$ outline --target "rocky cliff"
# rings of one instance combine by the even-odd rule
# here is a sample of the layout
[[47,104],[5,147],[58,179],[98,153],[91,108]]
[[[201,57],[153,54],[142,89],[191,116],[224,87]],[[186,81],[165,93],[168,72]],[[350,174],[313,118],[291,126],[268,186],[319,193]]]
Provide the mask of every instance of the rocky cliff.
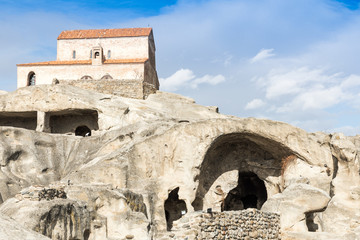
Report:
[[[162,92],[150,95],[145,101],[92,92],[65,85],[43,85],[21,88],[14,92],[0,94],[0,203],[1,220],[10,227],[0,227],[0,239],[42,239],[39,234],[52,239],[183,239],[189,230],[188,239],[205,239],[206,234],[184,223],[195,214],[221,225],[225,220],[210,218],[221,212],[236,216],[246,209],[255,208],[269,214],[279,214],[278,232],[271,235],[284,239],[360,239],[360,137],[347,137],[342,134],[309,133],[284,123],[268,120],[228,116],[218,113],[217,108],[198,105],[191,99],[174,94]],[[86,127],[90,131],[82,135],[77,134],[78,127]],[[250,233],[242,234],[236,239],[249,239]],[[221,228],[226,237],[228,228]],[[264,224],[259,218],[255,224]],[[261,239],[256,235],[252,235],[252,239]]]

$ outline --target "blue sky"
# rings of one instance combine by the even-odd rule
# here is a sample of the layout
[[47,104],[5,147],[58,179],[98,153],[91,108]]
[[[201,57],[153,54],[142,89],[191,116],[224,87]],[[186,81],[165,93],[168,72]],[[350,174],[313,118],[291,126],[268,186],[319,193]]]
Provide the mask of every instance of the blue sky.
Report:
[[59,1],[25,1],[0,0],[0,43],[2,47],[0,62],[1,77],[0,90],[12,91],[16,89],[16,63],[53,60],[56,58],[56,38],[62,30],[77,29],[137,27],[153,27],[157,51],[157,68],[161,86],[160,90],[173,92],[194,98],[199,104],[219,106],[221,113],[244,117],[256,117],[284,121],[309,131],[344,132],[349,135],[360,134],[360,37],[360,18],[359,1],[311,0],[207,0],[191,1],[187,0],[171,1]]

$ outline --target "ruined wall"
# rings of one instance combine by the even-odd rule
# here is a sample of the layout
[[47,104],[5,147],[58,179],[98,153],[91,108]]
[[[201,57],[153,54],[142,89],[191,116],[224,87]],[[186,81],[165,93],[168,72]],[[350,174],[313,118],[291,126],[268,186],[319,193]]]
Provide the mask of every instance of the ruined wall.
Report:
[[[211,239],[280,239],[280,216],[277,214],[264,212],[254,209],[246,209],[248,210],[238,211],[218,212],[210,213],[196,212],[182,218],[176,222],[174,222],[173,233],[175,239],[184,239],[184,237],[188,237],[188,239],[196,239],[200,240]],[[171,238],[171,233],[168,234]]]

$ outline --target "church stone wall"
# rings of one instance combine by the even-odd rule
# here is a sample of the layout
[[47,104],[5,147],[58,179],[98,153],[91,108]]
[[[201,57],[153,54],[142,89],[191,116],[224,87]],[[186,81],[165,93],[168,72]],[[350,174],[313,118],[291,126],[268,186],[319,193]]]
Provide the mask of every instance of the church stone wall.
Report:
[[153,67],[151,63],[152,62],[147,61],[144,66],[144,82],[146,82],[155,86],[156,89],[159,89],[159,83],[157,74],[156,70]]
[[[142,37],[132,37],[110,38],[86,39],[62,39],[57,41],[57,60],[60,61],[85,60],[90,60],[90,51],[93,47],[100,46],[103,48],[103,53],[105,58],[107,59],[107,54],[108,50],[111,50],[111,59],[126,59],[145,58],[149,58],[148,43],[148,36]],[[73,50],[77,51],[76,52],[76,57],[77,58],[73,59]]]
[[156,92],[156,88],[152,84],[144,83],[138,80],[119,80],[114,79],[110,80],[72,80],[68,81],[64,80],[59,80],[59,84],[65,84],[74,86],[85,89],[99,92],[107,94],[112,94],[124,97],[140,99],[145,99],[148,95]]
[[27,86],[28,76],[30,72],[34,72],[36,75],[36,85],[43,84],[51,84],[54,78],[61,80],[75,80],[80,79],[84,76],[87,75],[94,79],[101,79],[105,74],[109,74],[113,79],[135,79],[142,82],[144,77],[144,63],[127,63],[125,64],[104,64],[100,66],[86,65],[66,65],[32,66],[18,66],[18,88]]

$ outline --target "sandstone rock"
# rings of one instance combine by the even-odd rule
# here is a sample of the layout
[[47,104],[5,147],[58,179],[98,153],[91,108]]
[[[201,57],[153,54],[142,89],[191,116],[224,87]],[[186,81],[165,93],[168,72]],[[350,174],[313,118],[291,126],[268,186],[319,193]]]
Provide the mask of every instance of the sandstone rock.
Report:
[[315,240],[313,239],[320,240],[340,240],[338,239],[345,240],[351,240],[360,239],[360,235],[358,234],[345,234],[323,233],[319,233],[301,232],[303,233],[295,232],[284,232],[282,235],[281,239],[284,240]]
[[[168,238],[166,214],[174,214],[181,217],[185,205],[186,215],[209,208],[216,209],[211,195],[219,184],[226,198],[231,190],[247,187],[256,200],[246,204],[271,211],[280,213],[282,221],[282,231],[308,231],[307,224],[319,225],[318,231],[336,232],[340,235],[356,234],[360,184],[359,177],[360,137],[347,137],[341,134],[309,133],[284,123],[254,118],[239,118],[219,114],[216,109],[198,105],[191,99],[170,93],[158,92],[149,96],[146,100],[132,99],[92,92],[61,84],[50,86],[46,85],[20,89],[0,96],[0,123],[10,123],[16,118],[28,120],[34,125],[29,126],[20,121],[18,126],[0,126],[0,201],[6,201],[0,208],[1,212],[20,220],[31,230],[41,223],[41,216],[45,216],[59,201],[59,212],[69,204],[86,216],[79,226],[84,226],[76,234],[82,240],[85,233],[100,239],[114,239],[133,235],[135,239]],[[32,201],[31,188],[54,188],[53,184],[64,187],[67,199]],[[74,126],[83,120],[96,122],[97,129],[92,129],[89,137],[76,136],[73,127],[53,124],[52,116],[61,125],[61,118],[71,119]],[[171,209],[165,209],[164,203],[174,189],[178,189],[177,203],[181,203],[181,207],[175,206]],[[65,232],[64,225],[59,225],[56,217],[50,217],[56,233]],[[193,234],[199,224],[189,224],[190,228],[182,228]],[[234,199],[245,206],[247,194]],[[48,116],[50,122],[47,126],[39,124],[36,119],[46,122]],[[65,130],[59,133],[50,133],[52,128]],[[217,234],[236,229],[218,229]],[[248,179],[259,179],[250,183],[244,184]],[[289,163],[282,159],[292,159]],[[259,191],[261,183],[264,189]]]
[[1,205],[0,212],[9,216],[17,221],[27,228],[38,232],[52,239],[86,239],[90,228],[90,217],[89,212],[83,204],[79,201],[62,200],[42,201],[38,201],[24,200],[20,201],[13,199],[9,199]]
[[22,240],[26,239],[27,240],[50,240],[50,238],[44,236],[34,231],[27,229],[14,220],[6,216],[2,215],[0,215],[0,239]]
[[[281,193],[275,195],[271,198],[266,201],[262,208],[263,211],[270,212],[277,212],[282,214],[280,216],[281,228],[285,230],[303,231],[307,231],[306,223],[303,221],[305,218],[305,213],[312,212],[322,211],[327,205],[330,199],[329,195],[321,189],[316,188],[309,185],[300,183],[301,184],[293,184],[289,186]],[[302,224],[298,224],[298,223],[302,221]]]

